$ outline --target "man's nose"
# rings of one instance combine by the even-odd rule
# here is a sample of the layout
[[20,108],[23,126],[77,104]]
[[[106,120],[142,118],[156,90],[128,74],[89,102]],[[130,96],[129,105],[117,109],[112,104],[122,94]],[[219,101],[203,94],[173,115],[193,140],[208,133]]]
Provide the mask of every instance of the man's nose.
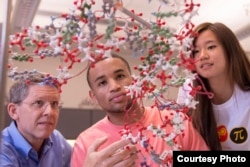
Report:
[[121,87],[120,83],[113,79],[111,80],[110,80],[109,84],[109,88],[111,92],[114,91],[120,90],[121,88]]
[[54,110],[59,110],[53,106],[54,105],[48,102],[43,106],[43,109],[44,113],[49,115],[53,113],[54,112],[56,111]]

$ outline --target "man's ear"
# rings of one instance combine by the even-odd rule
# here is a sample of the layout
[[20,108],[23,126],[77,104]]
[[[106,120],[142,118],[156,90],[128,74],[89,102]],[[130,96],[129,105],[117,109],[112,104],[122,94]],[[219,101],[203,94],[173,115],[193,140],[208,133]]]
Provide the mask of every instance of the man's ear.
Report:
[[93,91],[91,90],[89,90],[89,95],[92,100],[96,103],[97,103],[97,100],[95,95]]
[[18,119],[17,104],[11,103],[9,103],[7,107],[8,113],[10,117],[14,120],[17,120]]

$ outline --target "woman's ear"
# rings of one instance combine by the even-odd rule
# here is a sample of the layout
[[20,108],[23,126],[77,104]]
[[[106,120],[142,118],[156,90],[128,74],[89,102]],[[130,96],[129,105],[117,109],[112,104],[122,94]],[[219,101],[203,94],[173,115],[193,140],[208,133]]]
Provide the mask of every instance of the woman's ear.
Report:
[[11,103],[9,103],[7,107],[8,113],[10,117],[14,120],[17,120],[18,119],[17,104]]

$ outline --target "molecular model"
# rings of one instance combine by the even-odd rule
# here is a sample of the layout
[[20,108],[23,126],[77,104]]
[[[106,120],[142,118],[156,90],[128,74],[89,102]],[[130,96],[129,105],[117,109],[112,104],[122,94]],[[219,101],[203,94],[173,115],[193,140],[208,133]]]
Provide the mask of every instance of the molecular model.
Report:
[[[196,93],[199,93],[201,87],[193,87],[190,85],[190,92],[186,99],[185,104],[179,104],[174,100],[169,100],[165,93],[172,87],[177,88],[182,86],[187,79],[191,80],[195,79],[196,74],[192,72],[194,68],[194,62],[190,57],[192,42],[192,36],[194,25],[192,22],[192,17],[198,14],[200,4],[194,2],[194,0],[160,0],[158,10],[152,13],[150,19],[144,18],[142,13],[133,9],[127,9],[121,0],[106,0],[97,2],[102,4],[100,9],[95,8],[97,1],[94,0],[73,0],[72,8],[68,13],[64,13],[59,16],[51,16],[51,22],[44,28],[37,26],[25,28],[22,31],[10,36],[10,42],[8,71],[8,75],[12,80],[27,79],[38,73],[44,74],[47,77],[52,78],[61,85],[67,84],[67,80],[78,76],[86,70],[85,66],[76,74],[70,73],[76,64],[87,63],[88,66],[97,59],[101,57],[110,57],[112,52],[120,52],[121,48],[131,49],[132,57],[139,57],[141,62],[134,69],[138,71],[138,75],[133,75],[133,83],[125,88],[128,90],[128,96],[132,96],[136,98],[140,101],[146,98],[153,102],[152,107],[157,107],[161,110],[167,109],[173,111],[173,116],[171,119],[165,118],[161,125],[153,125],[149,127],[141,127],[137,136],[132,136],[129,128],[125,126],[121,134],[122,137],[129,138],[133,141],[141,144],[142,149],[150,149],[147,136],[143,136],[143,131],[148,130],[171,146],[172,150],[166,150],[162,155],[156,155],[153,150],[148,152],[156,163],[163,164],[162,156],[167,157],[165,164],[170,164],[173,150],[178,150],[179,146],[175,144],[174,140],[177,135],[183,135],[182,132],[185,128],[184,123],[188,119],[179,115],[179,112],[187,112],[189,108],[194,108],[197,103],[193,98]],[[57,76],[53,76],[47,72],[42,72],[35,69],[31,70],[18,71],[15,62],[31,62],[46,59],[50,57],[54,57],[60,59],[62,63],[56,66]],[[170,22],[171,18],[180,19],[178,27],[172,28]],[[171,124],[173,130],[170,133],[161,128],[166,124]],[[102,22],[108,23],[106,25],[105,32],[100,32],[98,28]],[[150,3],[154,0],[139,0],[143,3]],[[27,48],[32,48],[33,53],[27,54]],[[65,20],[56,25],[58,19]],[[146,162],[141,162],[141,166],[147,166]],[[165,6],[167,10],[160,10]],[[126,24],[120,24],[121,21]]]

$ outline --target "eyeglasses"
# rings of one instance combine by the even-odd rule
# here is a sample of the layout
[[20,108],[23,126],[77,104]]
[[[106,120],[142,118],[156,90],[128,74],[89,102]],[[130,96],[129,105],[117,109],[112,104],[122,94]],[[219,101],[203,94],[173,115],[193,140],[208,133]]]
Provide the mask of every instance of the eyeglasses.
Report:
[[49,104],[51,108],[51,109],[56,110],[60,110],[62,106],[62,103],[58,101],[47,101],[41,100],[37,100],[31,103],[26,102],[22,102],[19,104],[26,104],[30,106],[33,110],[36,110],[45,111]]

